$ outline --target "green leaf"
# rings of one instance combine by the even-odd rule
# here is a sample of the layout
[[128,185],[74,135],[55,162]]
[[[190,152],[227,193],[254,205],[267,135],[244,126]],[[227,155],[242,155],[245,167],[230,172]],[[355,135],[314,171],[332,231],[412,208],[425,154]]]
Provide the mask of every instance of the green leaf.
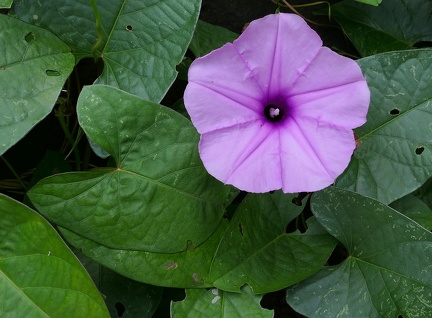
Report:
[[272,194],[249,194],[240,205],[231,221],[228,229],[222,239],[213,260],[210,275],[215,287],[228,291],[238,292],[243,285],[247,284],[253,289],[254,293],[265,293],[271,291],[276,291],[298,282],[315,273],[324,265],[331,253],[336,243],[332,237],[324,232],[311,234],[307,232],[303,235],[299,232],[287,234],[286,230],[288,223],[294,219],[304,209],[292,203],[295,196],[278,191]]
[[355,0],[362,3],[363,3],[372,5],[377,6],[383,1],[381,0]]
[[[0,145],[0,155],[16,143],[47,115],[51,112],[63,85],[74,65],[73,58],[68,47],[50,32],[25,23],[13,18],[0,14],[0,46],[2,50],[0,57],[0,130],[1,134]],[[51,72],[56,72],[56,76],[51,76]]]
[[432,261],[432,234],[427,230],[403,215],[379,202],[352,192],[336,188],[328,188],[313,195],[311,202],[312,211],[323,227],[343,244],[349,253],[348,257],[342,264],[325,269],[289,290],[287,294],[287,301],[295,310],[309,317],[396,317],[400,314],[404,317],[429,317],[432,310],[432,275],[430,268]]
[[[113,86],[154,102],[160,102],[162,98],[177,76],[176,66],[182,59],[191,40],[198,17],[201,0],[167,0],[163,1],[149,0],[105,0],[97,2],[97,7],[100,14],[103,33],[102,41],[95,53],[97,57],[102,58],[105,66],[103,72],[96,82]],[[92,49],[97,41],[96,21],[94,13],[89,0],[47,0],[43,1],[23,0],[16,0],[14,6],[14,13],[22,20],[44,27],[55,33],[71,47],[78,60],[84,57],[93,57]]]
[[155,253],[132,250],[124,250],[114,249],[103,246],[67,230],[60,228],[61,232],[70,243],[81,250],[86,256],[103,265],[125,276],[138,281],[154,285],[170,287],[187,288],[200,288],[211,287],[212,283],[209,280],[209,273],[211,261],[217,249],[222,236],[227,228],[227,222],[223,221],[209,239],[201,245],[195,248],[191,247],[186,251],[179,253]]
[[224,203],[230,188],[223,185],[206,172],[199,157],[197,146],[199,137],[191,122],[176,112],[165,107],[140,99],[135,96],[108,86],[95,85],[85,87],[79,97],[77,109],[80,125],[89,137],[112,156],[118,166],[111,168],[101,168],[87,172],[60,174],[44,179],[28,192],[28,196],[36,207],[42,214],[55,223],[76,233],[108,247],[165,253],[173,253],[183,251],[189,246],[198,246],[206,240],[219,224],[224,210]]
[[421,187],[421,188],[412,193],[407,195],[402,198],[391,203],[390,206],[395,209],[407,216],[429,230],[432,230],[432,178]]
[[248,288],[244,288],[245,293],[232,293],[216,289],[206,290],[202,290],[192,289],[186,290],[186,299],[180,302],[173,302],[171,306],[171,317],[174,318],[199,317],[224,317],[228,318],[243,317],[273,317],[273,312],[269,310],[261,308],[260,304],[261,296],[253,295]]
[[218,48],[219,48],[228,42],[233,42],[239,35],[224,28],[219,26],[213,25],[203,21],[199,20],[198,22],[189,48],[196,57],[201,57]]
[[[369,6],[349,0],[345,0],[332,6],[332,16],[342,27],[344,31],[362,56],[367,56],[382,52],[408,49],[414,46],[417,42],[424,41],[432,41],[432,33],[430,27],[432,23],[432,2],[428,1],[414,0],[389,0],[385,1],[378,7]],[[371,4],[377,4],[382,1],[370,0],[366,1]]]
[[[89,259],[79,251],[74,250],[75,256],[76,254],[91,276],[100,291],[104,296],[105,302],[112,317],[132,318],[135,317],[151,317],[156,310],[160,302],[162,296],[163,288],[141,283],[122,276],[112,271]],[[123,308],[124,310],[121,316],[117,312]]]
[[420,187],[432,174],[432,49],[385,53],[363,59],[358,61],[364,73],[371,91],[371,101],[366,124],[356,130],[357,140],[359,144],[347,169],[336,181],[336,186],[357,192],[376,199],[387,204],[398,199]]
[[13,0],[0,0],[0,8],[6,8],[6,9],[11,7],[13,2]]
[[0,310],[0,317],[110,317],[102,299],[86,271],[67,247],[52,227],[34,211],[0,193],[0,288],[2,292],[2,303]]

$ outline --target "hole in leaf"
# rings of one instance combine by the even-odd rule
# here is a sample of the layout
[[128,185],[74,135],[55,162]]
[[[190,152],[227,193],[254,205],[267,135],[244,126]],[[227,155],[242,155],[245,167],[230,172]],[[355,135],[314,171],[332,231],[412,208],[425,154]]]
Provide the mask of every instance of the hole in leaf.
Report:
[[49,76],[59,76],[61,75],[60,72],[59,72],[55,70],[46,70],[46,74]]
[[244,236],[243,232],[243,228],[241,223],[239,223],[239,227],[240,233],[243,237]]
[[421,155],[423,153],[424,149],[424,147],[417,147],[415,151],[415,152],[417,155]]
[[400,110],[398,109],[393,109],[390,111],[390,115],[395,116],[399,115],[400,114]]
[[126,28],[126,30],[131,31],[133,30],[133,27],[131,25],[127,25]]
[[120,302],[116,302],[115,305],[116,312],[118,317],[123,317],[124,312],[126,311],[126,307]]
[[33,32],[28,32],[30,33],[26,34],[24,38],[27,43],[31,43],[35,38],[35,36]]

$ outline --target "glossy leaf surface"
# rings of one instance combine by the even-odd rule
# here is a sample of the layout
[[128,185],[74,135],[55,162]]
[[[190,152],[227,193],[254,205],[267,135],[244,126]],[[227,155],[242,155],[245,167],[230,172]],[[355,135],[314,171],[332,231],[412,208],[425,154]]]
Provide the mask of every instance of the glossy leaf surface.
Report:
[[425,49],[386,53],[359,60],[360,65],[364,73],[371,91],[371,101],[366,124],[355,130],[358,146],[348,167],[342,175],[335,181],[337,186],[369,196],[387,204],[419,188],[432,175],[432,50]]
[[56,175],[40,181],[28,194],[34,205],[49,219],[57,224],[107,247],[164,253],[173,253],[183,251],[189,246],[198,246],[208,238],[218,225],[224,210],[224,203],[230,189],[208,175],[201,163],[197,149],[198,135],[190,122],[179,114],[165,107],[142,100],[135,96],[108,86],[95,85],[84,88],[78,102],[78,115],[81,126],[87,135],[114,158],[117,167],[96,169],[91,171]]
[[100,15],[101,31],[101,42],[97,44],[98,40],[95,14],[89,0],[49,0],[43,1],[19,0],[14,3],[14,11],[20,19],[48,29],[57,35],[71,47],[77,59],[96,56],[104,60],[104,70],[96,82],[113,86],[155,102],[159,102],[175,79],[177,74],[175,67],[181,60],[192,37],[201,4],[200,0],[168,0],[164,1],[152,0],[111,0],[97,1],[97,9]]
[[52,227],[52,226],[34,211],[4,195],[0,194],[0,285],[1,295],[0,317],[7,317],[110,317],[101,296],[85,270]]
[[0,136],[0,154],[2,154],[24,136],[52,110],[62,87],[73,68],[74,62],[69,47],[48,31],[25,23],[0,13],[0,46],[2,50],[0,57]]
[[403,215],[379,202],[352,192],[336,188],[328,188],[313,195],[311,205],[313,213],[324,228],[344,245],[349,255],[342,264],[324,269],[317,274],[300,283],[288,291],[287,300],[295,310],[309,317],[396,317],[400,314],[404,317],[428,317],[432,309],[432,275],[430,269],[432,261],[432,234],[427,230]]

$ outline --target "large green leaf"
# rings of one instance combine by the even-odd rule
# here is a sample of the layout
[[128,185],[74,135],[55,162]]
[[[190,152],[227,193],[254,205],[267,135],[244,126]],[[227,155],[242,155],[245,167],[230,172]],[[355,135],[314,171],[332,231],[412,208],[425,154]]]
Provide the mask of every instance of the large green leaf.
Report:
[[349,254],[348,258],[340,265],[325,269],[289,290],[287,296],[288,303],[297,311],[309,317],[396,317],[400,314],[404,317],[430,317],[432,310],[432,273],[430,269],[432,262],[432,234],[427,230],[403,215],[379,202],[352,192],[336,188],[328,188],[313,195],[311,205],[313,213],[324,228],[344,245]]
[[386,0],[378,7],[373,7],[357,3],[351,0],[346,0],[332,6],[332,16],[342,27],[344,31],[353,43],[362,56],[366,56],[388,51],[408,49],[418,42],[423,41],[432,41],[432,2],[421,0]]
[[210,264],[219,244],[221,238],[227,227],[227,222],[222,222],[220,226],[216,230],[208,240],[198,247],[191,246],[188,250],[180,253],[155,253],[132,250],[124,250],[114,249],[103,246],[67,230],[60,228],[61,232],[70,243],[81,250],[85,255],[99,263],[125,276],[138,281],[160,286],[184,288],[203,288],[212,286],[209,277]]
[[[286,229],[288,224],[304,209],[292,203],[295,196],[278,191],[272,194],[249,194],[238,208],[227,230],[220,243],[211,268],[210,277],[216,287],[228,291],[238,292],[243,285],[248,284],[257,294],[278,290],[298,282],[318,271],[324,265],[331,253],[336,243],[334,239],[324,231],[307,231],[304,235],[298,232],[287,234]],[[311,230],[316,228],[316,224]]]
[[0,317],[110,317],[103,300],[86,271],[67,247],[52,227],[34,211],[0,193],[0,285],[1,295]]
[[53,34],[43,29],[28,24],[13,18],[0,14],[0,45],[2,52],[0,56],[0,155],[16,143],[25,135],[52,110],[63,85],[73,68],[74,60],[69,48]]
[[223,318],[264,317],[273,317],[273,312],[269,310],[261,308],[260,304],[261,296],[253,295],[248,288],[243,288],[244,293],[232,293],[216,289],[206,290],[202,290],[192,289],[186,290],[186,299],[180,302],[173,302],[171,306],[171,317],[174,318],[199,317],[219,317]]
[[198,154],[197,144],[199,137],[191,122],[176,112],[162,106],[141,99],[135,96],[109,86],[95,85],[84,88],[79,98],[77,109],[79,121],[86,134],[113,157],[116,163],[115,168],[102,168],[87,172],[54,175],[41,181],[27,193],[34,205],[49,219],[55,223],[85,237],[112,248],[172,253],[185,250],[189,246],[198,246],[209,237],[219,224],[224,210],[224,203],[229,189],[209,175],[204,168]]
[[360,60],[359,63],[364,73],[371,91],[371,103],[366,124],[356,130],[357,140],[359,144],[347,169],[336,181],[336,185],[377,199],[382,202],[389,203],[407,194],[420,187],[432,174],[432,50],[412,50],[408,51],[385,53]]
[[[96,56],[103,59],[105,67],[96,83],[111,85],[155,102],[159,102],[175,79],[177,74],[175,67],[181,60],[192,37],[198,17],[201,0],[167,0],[163,1],[155,0],[105,0],[96,2],[100,16],[102,41],[95,52]],[[93,57],[92,49],[96,44],[98,37],[96,29],[96,19],[89,0],[47,0],[43,1],[23,0],[17,0],[14,4],[14,13],[22,20],[47,28],[56,34],[70,46],[78,59],[85,57]]]

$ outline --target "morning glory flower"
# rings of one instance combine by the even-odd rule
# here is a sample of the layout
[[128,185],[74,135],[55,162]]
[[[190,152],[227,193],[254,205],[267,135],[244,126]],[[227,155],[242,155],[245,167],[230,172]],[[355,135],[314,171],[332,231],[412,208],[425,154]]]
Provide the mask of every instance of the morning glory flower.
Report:
[[370,92],[360,69],[355,61],[339,55],[322,45],[320,37],[298,15],[281,13],[267,16],[251,23],[238,39],[194,61],[189,70],[187,86],[184,97],[185,106],[194,125],[200,134],[199,153],[205,167],[209,173],[219,180],[243,190],[257,193],[280,189],[287,193],[316,191],[329,186],[346,169],[356,145],[353,129],[365,123],[370,97]]

